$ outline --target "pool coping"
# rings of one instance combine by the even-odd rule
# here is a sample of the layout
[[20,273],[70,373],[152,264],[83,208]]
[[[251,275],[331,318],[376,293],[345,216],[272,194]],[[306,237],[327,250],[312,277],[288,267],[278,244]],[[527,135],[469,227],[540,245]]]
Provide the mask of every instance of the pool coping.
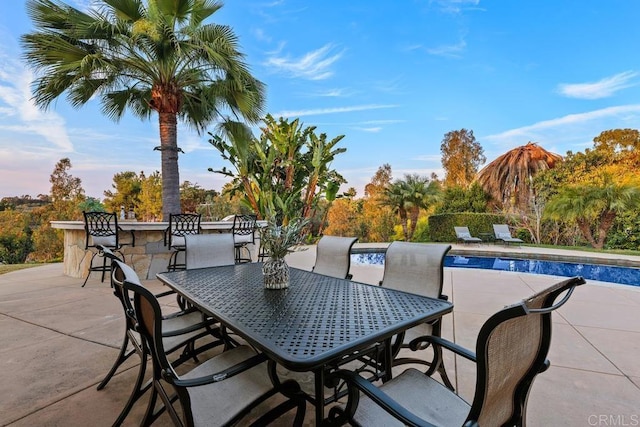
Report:
[[[635,256],[626,256],[615,254],[585,252],[584,254],[569,250],[561,249],[552,249],[535,247],[521,246],[471,245],[465,245],[453,244],[449,255],[478,256],[505,258],[528,259],[532,259],[563,262],[568,262],[582,264],[593,264],[615,266],[634,268],[640,268],[640,257]],[[356,254],[385,252],[389,244],[387,243],[356,243],[353,247],[351,253]],[[497,246],[493,248],[489,246]]]

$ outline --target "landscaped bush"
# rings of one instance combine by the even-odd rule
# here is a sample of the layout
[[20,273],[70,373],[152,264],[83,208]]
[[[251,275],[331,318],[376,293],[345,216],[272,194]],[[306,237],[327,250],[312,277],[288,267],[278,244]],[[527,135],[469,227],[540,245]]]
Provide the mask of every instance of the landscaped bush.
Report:
[[493,235],[493,224],[501,224],[508,223],[504,215],[481,213],[446,213],[429,216],[429,224],[430,240],[436,242],[454,242],[457,240],[454,228],[456,226],[467,226],[471,234],[476,237],[481,233],[489,233]]

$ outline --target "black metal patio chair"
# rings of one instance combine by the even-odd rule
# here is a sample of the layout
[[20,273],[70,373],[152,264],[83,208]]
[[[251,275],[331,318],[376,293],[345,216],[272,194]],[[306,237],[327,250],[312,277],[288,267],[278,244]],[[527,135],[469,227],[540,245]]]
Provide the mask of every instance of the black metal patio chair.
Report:
[[[173,422],[179,426],[216,426],[231,425],[238,422],[260,403],[279,393],[285,396],[286,400],[260,416],[250,425],[263,426],[276,420],[279,416],[292,409],[297,409],[294,425],[302,425],[306,408],[306,401],[301,393],[297,383],[289,380],[281,383],[274,378],[275,363],[267,363],[266,355],[256,353],[250,346],[244,345],[236,347],[213,357],[184,374],[178,375],[167,358],[162,335],[162,316],[159,303],[153,294],[143,287],[129,268],[122,265],[124,273],[124,288],[134,294],[134,303],[138,328],[144,343],[149,349],[152,359],[152,392],[142,425],[147,425],[154,421],[163,411],[167,410]],[[158,396],[162,402],[162,407],[156,411],[156,404]],[[181,415],[174,405],[178,399]]]
[[[97,246],[103,256],[109,258],[112,264],[111,280],[114,294],[120,302],[124,312],[125,326],[124,338],[118,355],[109,371],[97,387],[100,391],[106,386],[122,364],[135,353],[141,358],[137,376],[129,398],[127,402],[115,421],[114,425],[119,425],[123,422],[135,403],[150,388],[150,383],[144,384],[144,379],[149,352],[141,342],[131,293],[122,286],[125,275],[130,278],[137,277],[136,273],[119,259],[109,248]],[[177,366],[191,359],[198,361],[197,355],[219,345],[228,345],[227,340],[221,339],[222,335],[216,320],[205,316],[200,312],[192,308],[187,310],[176,312],[162,316],[161,332],[164,349],[168,355],[175,353],[179,350],[183,350],[180,355],[171,362],[173,366]],[[155,295],[156,299],[175,294],[172,290]],[[203,340],[202,345],[196,346],[196,340]],[[213,338],[205,340],[205,336]]]
[[[252,214],[239,214],[234,216],[232,231],[234,239],[235,253],[235,263],[252,262],[251,254],[247,245],[255,243],[255,235],[257,219],[257,216]],[[245,253],[243,256],[243,250]]]
[[551,340],[551,313],[567,302],[576,286],[586,283],[582,277],[575,277],[560,282],[520,302],[507,307],[490,317],[483,325],[478,335],[475,353],[456,344],[435,336],[418,337],[411,342],[411,349],[419,348],[425,342],[439,345],[476,364],[476,384],[474,398],[470,404],[438,381],[411,367],[391,380],[377,387],[353,372],[342,370],[334,373],[334,379],[347,381],[349,396],[346,404],[332,408],[329,415],[330,423],[337,426],[347,422],[353,425],[374,426],[524,426],[528,395],[535,377],[549,368],[547,357]]
[[316,257],[315,264],[312,271],[316,273],[334,277],[351,279],[353,275],[349,275],[351,250],[358,238],[356,237],[323,236],[318,242],[316,246]]
[[[452,246],[448,244],[437,244],[415,243],[395,241],[390,244],[385,253],[385,261],[383,278],[379,285],[386,287],[444,300],[448,300],[448,296],[443,294],[444,272],[444,260]],[[442,318],[429,323],[421,324],[394,337],[392,345],[393,362],[394,366],[405,364],[421,364],[429,366],[426,375],[431,375],[437,370],[446,386],[453,390],[453,386],[447,375],[443,361],[438,364],[433,361],[441,359],[441,349],[438,345],[431,346],[427,343],[421,346],[420,350],[427,350],[430,346],[432,351],[431,360],[426,360],[430,357],[398,357],[401,349],[409,347],[409,343],[418,336],[430,335],[440,337],[442,326]]]
[[111,266],[107,264],[107,259],[105,256],[101,265],[93,265],[94,258],[99,254],[97,247],[102,246],[110,249],[120,254],[120,259],[124,260],[124,254],[120,251],[123,247],[128,245],[135,246],[135,236],[132,230],[130,233],[131,237],[131,242],[122,242],[120,239],[120,233],[124,231],[118,224],[117,216],[115,212],[83,211],[85,235],[85,250],[93,249],[89,266],[88,274],[82,286],[84,288],[92,271],[101,271],[101,282],[104,282],[105,274],[111,270]]
[[181,213],[183,214],[170,214],[169,219],[169,224],[165,232],[165,245],[169,247],[172,251],[167,268],[168,271],[183,270],[186,268],[186,261],[178,259],[184,257],[185,253],[185,235],[196,235],[201,233],[201,214]]

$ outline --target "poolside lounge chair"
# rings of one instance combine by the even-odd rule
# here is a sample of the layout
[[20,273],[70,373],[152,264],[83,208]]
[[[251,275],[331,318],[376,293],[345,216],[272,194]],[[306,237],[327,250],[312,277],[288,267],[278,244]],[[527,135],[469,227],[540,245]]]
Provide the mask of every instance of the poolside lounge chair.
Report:
[[494,224],[493,227],[495,235],[496,241],[502,241],[506,245],[511,243],[515,243],[519,244],[524,243],[521,239],[512,237],[507,224]]
[[472,237],[468,228],[469,227],[454,227],[455,233],[456,231],[456,236],[458,241],[466,244],[471,243],[481,243],[482,239],[476,237]]
[[535,377],[549,368],[547,357],[551,342],[552,322],[551,313],[568,301],[575,287],[586,283],[582,277],[575,277],[558,283],[518,303],[506,307],[489,318],[482,327],[477,337],[475,353],[442,338],[431,336],[419,337],[411,343],[413,349],[425,343],[435,343],[476,364],[476,385],[473,401],[469,403],[437,381],[414,368],[410,368],[378,387],[352,371],[340,370],[333,374],[335,379],[345,380],[348,384],[349,398],[346,404],[331,408],[329,418],[334,426],[347,422],[352,425],[373,426],[419,425],[456,426],[499,425],[522,426],[526,417],[527,399]]

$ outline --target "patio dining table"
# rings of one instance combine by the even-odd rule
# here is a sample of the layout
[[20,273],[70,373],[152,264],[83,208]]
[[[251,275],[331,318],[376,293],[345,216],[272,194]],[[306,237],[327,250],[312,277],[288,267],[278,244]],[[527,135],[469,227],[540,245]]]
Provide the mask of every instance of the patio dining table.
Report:
[[382,364],[383,380],[391,379],[391,337],[418,324],[430,321],[452,311],[453,306],[450,302],[377,286],[348,281],[294,268],[290,269],[290,285],[286,290],[264,290],[261,263],[247,263],[238,265],[159,273],[157,278],[180,294],[204,312],[219,319],[221,323],[264,353],[273,361],[292,371],[313,372],[315,395],[313,399],[316,425],[320,425],[324,418],[324,391],[326,371],[346,356],[381,343],[385,349]]

